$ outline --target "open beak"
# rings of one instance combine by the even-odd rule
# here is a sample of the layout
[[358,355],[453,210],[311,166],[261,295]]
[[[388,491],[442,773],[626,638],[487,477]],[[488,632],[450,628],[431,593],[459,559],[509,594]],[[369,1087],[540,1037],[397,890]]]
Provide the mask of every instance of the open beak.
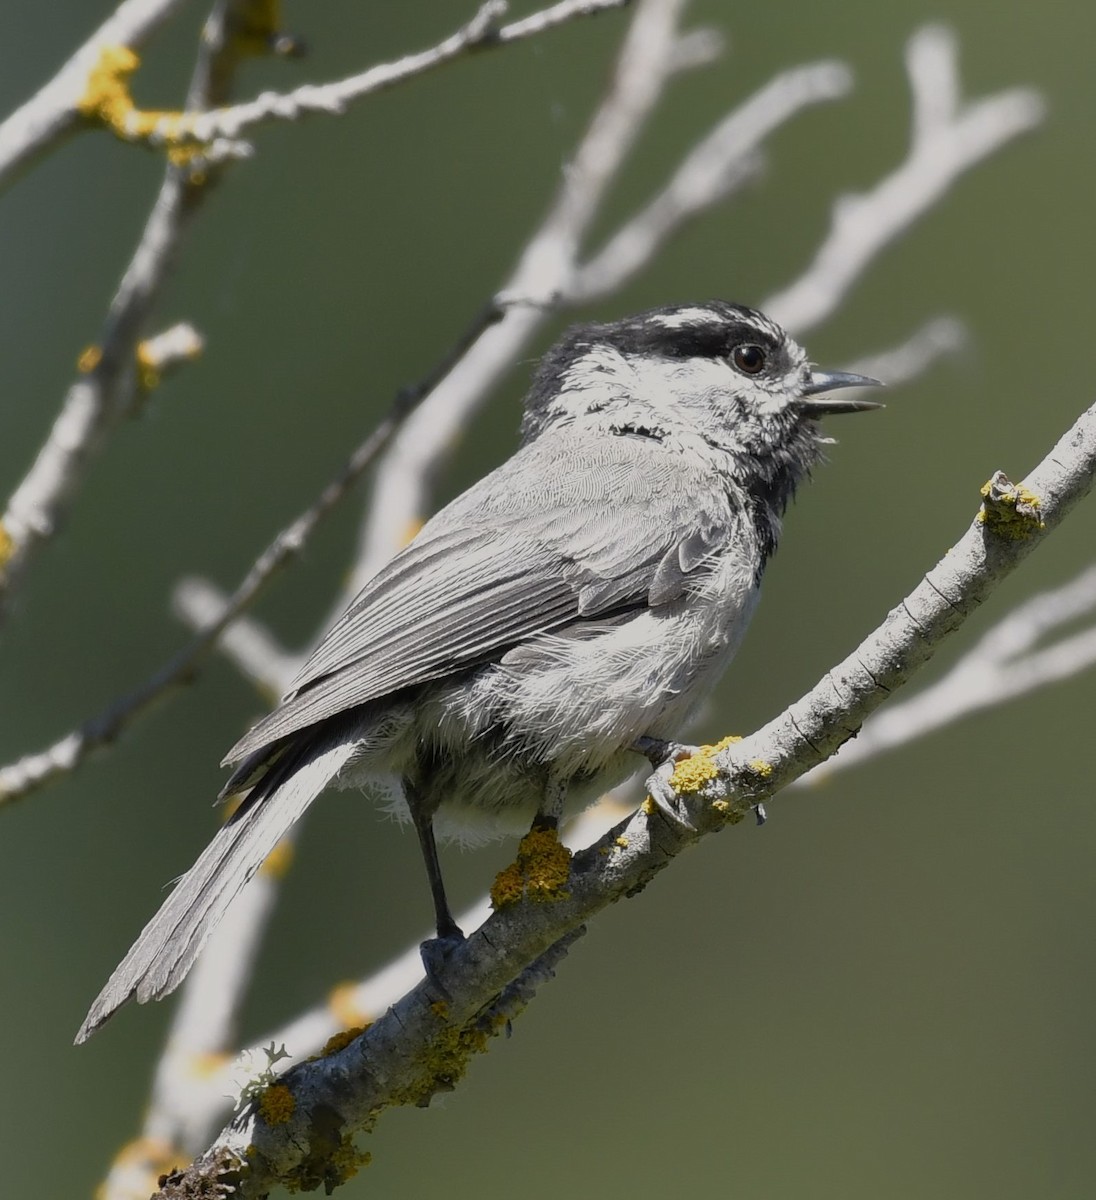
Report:
[[820,397],[816,399],[808,399],[806,405],[809,415],[814,416],[851,412],[867,411],[884,407],[880,402],[864,399],[843,398],[819,395],[838,389],[867,386],[884,387],[881,381],[865,376],[844,372],[829,372],[810,370],[808,381],[802,392],[803,398]]

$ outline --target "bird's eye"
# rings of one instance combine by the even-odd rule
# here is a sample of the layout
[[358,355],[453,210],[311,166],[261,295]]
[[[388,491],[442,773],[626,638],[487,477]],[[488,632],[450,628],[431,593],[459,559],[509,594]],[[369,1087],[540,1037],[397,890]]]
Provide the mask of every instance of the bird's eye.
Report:
[[755,375],[761,372],[766,364],[766,353],[761,346],[754,344],[744,344],[735,347],[732,353],[732,361],[735,368],[748,375]]

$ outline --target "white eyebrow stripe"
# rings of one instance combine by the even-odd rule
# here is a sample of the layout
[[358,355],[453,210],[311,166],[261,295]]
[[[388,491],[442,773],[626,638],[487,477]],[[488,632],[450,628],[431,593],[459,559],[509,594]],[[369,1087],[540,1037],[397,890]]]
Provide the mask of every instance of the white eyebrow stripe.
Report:
[[706,325],[725,325],[725,319],[710,309],[702,307],[684,308],[676,312],[651,316],[649,320],[653,323],[668,329],[674,329],[701,324]]

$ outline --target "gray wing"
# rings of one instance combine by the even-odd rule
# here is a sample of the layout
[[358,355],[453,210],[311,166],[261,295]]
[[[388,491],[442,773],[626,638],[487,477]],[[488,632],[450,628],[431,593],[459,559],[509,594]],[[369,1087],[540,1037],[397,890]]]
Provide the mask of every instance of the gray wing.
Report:
[[576,622],[662,606],[678,598],[707,560],[732,539],[739,520],[716,476],[651,439],[631,437],[586,437],[563,431],[542,436],[439,513],[410,544],[369,582],[308,660],[281,705],[234,746],[224,761],[233,764],[286,736],[371,700],[499,658],[522,641]]

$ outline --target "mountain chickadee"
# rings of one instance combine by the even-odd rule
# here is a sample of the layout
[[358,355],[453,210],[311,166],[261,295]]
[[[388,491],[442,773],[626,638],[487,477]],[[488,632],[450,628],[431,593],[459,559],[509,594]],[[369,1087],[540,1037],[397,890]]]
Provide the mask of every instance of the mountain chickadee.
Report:
[[282,702],[235,745],[224,760],[236,767],[221,796],[244,795],[236,810],[156,913],[95,1001],[76,1039],[82,1042],[128,998],[161,998],[179,985],[228,905],[295,821],[327,785],[396,784],[399,810],[416,826],[431,883],[439,940],[462,938],[445,901],[433,828],[495,832],[555,824],[631,774],[637,747],[675,736],[730,663],[754,608],[764,565],[776,546],[783,512],[796,487],[822,455],[818,417],[879,407],[872,401],[826,397],[823,393],[877,382],[861,376],[812,370],[803,351],[780,327],[756,310],[715,301],[655,309],[619,322],[575,326],[545,355],[526,398],[521,447],[510,459],[442,510],[369,582],[310,657]]

